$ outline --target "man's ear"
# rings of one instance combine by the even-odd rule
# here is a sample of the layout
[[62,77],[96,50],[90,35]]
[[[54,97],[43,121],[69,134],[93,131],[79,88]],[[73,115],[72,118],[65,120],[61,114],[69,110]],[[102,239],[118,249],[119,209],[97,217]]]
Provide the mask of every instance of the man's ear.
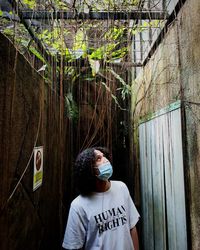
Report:
[[96,167],[94,167],[93,170],[94,175],[97,176],[100,174],[99,169]]

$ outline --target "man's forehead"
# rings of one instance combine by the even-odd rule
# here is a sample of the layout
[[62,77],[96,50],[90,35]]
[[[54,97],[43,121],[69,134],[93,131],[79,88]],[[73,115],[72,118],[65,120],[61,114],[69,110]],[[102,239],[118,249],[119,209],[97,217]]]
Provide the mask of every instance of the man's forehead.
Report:
[[102,155],[103,153],[99,150],[94,150],[95,155]]

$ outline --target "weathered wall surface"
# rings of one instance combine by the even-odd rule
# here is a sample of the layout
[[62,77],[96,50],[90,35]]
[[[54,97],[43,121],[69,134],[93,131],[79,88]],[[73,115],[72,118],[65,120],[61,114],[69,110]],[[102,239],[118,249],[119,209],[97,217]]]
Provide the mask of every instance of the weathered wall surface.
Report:
[[181,80],[183,84],[184,92],[184,96],[186,107],[186,130],[188,166],[188,171],[189,183],[188,181],[189,189],[189,207],[190,215],[191,231],[192,249],[200,249],[200,198],[199,200],[200,192],[200,184],[199,186],[200,178],[200,130],[200,81],[199,83],[200,75],[200,42],[200,2],[192,0],[187,2],[181,16],[179,20],[180,24],[180,30],[179,34],[180,38],[180,45],[181,51],[180,56],[182,64],[181,65]]
[[[0,217],[0,250],[7,250],[11,249],[15,250],[60,249],[60,243],[63,235],[62,222],[62,179],[63,165],[62,155],[64,148],[64,135],[60,133],[60,127],[62,119],[59,116],[60,105],[58,96],[45,84],[43,79],[30,65],[14,48],[12,44],[4,37],[0,33],[0,69],[1,73],[0,84],[0,177],[0,204],[1,208]],[[33,156],[32,154],[34,146],[44,146],[44,166],[43,183],[41,187],[33,192]]]
[[187,199],[186,204],[188,212],[188,224],[189,248],[195,250],[200,249],[200,198],[199,200],[200,192],[200,110],[200,85],[199,81],[200,77],[200,31],[200,2],[193,0],[187,0],[183,6],[177,17],[170,26],[163,40],[152,57],[144,68],[133,87],[132,106],[132,110],[134,122],[135,134],[135,138],[137,138],[137,126],[139,119],[156,111],[179,99],[182,100],[185,112],[185,126],[183,131],[185,151],[184,150],[185,171],[186,191]]

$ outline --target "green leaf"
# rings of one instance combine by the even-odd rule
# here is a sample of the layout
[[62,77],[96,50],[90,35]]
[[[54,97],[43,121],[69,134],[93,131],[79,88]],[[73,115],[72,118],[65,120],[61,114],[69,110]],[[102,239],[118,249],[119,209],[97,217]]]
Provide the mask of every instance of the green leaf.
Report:
[[113,52],[112,51],[111,57],[112,55],[112,59],[122,58],[127,54],[128,50],[128,48],[126,47],[124,47],[120,49]]
[[122,108],[118,101],[117,97],[116,96],[112,94],[111,90],[107,85],[106,83],[102,82],[100,82],[105,88],[108,92],[110,92],[112,98],[117,106],[122,110],[127,110],[123,108]]
[[92,53],[89,57],[90,59],[99,60],[103,59],[105,54],[105,48],[103,47],[101,47],[97,49],[93,52]]
[[35,48],[31,46],[29,49],[30,53],[31,52],[39,59],[43,62],[46,63],[45,59],[43,57]]
[[72,93],[67,93],[67,95],[65,95],[65,107],[68,118],[71,119],[77,120],[78,118],[78,107],[73,98]]
[[72,55],[69,50],[70,49],[66,48],[65,53],[65,54],[67,60],[71,60],[72,59]]
[[7,35],[8,36],[13,36],[14,34],[14,30],[11,28],[7,28],[3,30],[3,34]]
[[100,62],[97,60],[95,60],[89,59],[89,61],[92,71],[92,76],[94,76],[99,72],[100,66]]
[[125,81],[111,68],[109,68],[108,71],[112,73],[115,77],[117,79],[121,82],[122,85],[127,85]]
[[117,90],[121,90],[121,95],[123,100],[125,100],[126,96],[130,95],[131,93],[131,86],[127,84],[126,83],[113,69],[109,68],[108,71],[112,73],[115,77],[115,78],[119,80],[122,85],[122,87],[117,89]]
[[27,5],[30,9],[32,9],[36,7],[36,1],[34,0],[22,0],[23,3]]
[[82,51],[82,55],[80,56],[85,56],[86,53],[87,55],[87,37],[84,30],[83,29],[79,29],[76,34],[74,40],[73,48],[72,49],[75,53],[76,54],[78,52]]

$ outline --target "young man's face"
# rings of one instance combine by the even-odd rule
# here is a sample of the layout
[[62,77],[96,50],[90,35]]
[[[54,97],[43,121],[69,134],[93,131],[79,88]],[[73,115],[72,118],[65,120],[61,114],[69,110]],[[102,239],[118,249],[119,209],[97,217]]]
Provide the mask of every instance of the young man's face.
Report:
[[104,155],[101,151],[97,150],[94,150],[95,156],[95,169],[94,167],[95,171],[96,176],[97,175],[99,174],[98,167],[103,164],[109,161]]
[[105,163],[109,161],[104,155],[101,151],[97,150],[94,150],[95,156],[95,165],[96,167],[100,166],[100,165]]

